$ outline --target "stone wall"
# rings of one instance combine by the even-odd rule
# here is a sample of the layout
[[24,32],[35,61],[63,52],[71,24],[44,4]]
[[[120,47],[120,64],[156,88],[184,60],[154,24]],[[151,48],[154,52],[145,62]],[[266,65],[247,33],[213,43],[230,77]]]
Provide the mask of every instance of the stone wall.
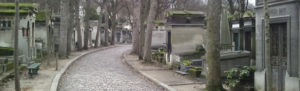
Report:
[[[235,51],[233,52],[222,53],[221,56],[221,75],[224,76],[225,76],[224,72],[230,70],[230,69],[244,66],[250,66],[250,52],[246,51],[240,52],[242,51]],[[203,63],[203,67],[205,72],[202,73],[204,74],[205,76],[208,69],[205,58],[201,60],[205,61]]]
[[177,54],[177,55],[193,53],[196,52],[196,48],[200,46],[204,45],[205,39],[204,37],[205,33],[205,29],[204,29],[199,26],[173,26],[171,30],[171,38],[172,50],[172,54]]
[[152,40],[151,47],[156,49],[157,48],[161,47],[165,47],[167,42],[166,43],[167,37],[167,32],[165,31],[153,31],[152,36]]

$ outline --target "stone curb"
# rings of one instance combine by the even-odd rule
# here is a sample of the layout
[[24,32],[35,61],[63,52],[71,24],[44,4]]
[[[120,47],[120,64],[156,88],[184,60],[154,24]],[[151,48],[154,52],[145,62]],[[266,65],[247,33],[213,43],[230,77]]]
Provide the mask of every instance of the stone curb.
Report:
[[68,62],[66,66],[64,66],[64,68],[57,74],[56,75],[54,79],[52,81],[51,88],[50,86],[50,91],[57,91],[59,82],[60,82],[61,77],[72,64],[77,60],[89,54],[104,50],[111,48],[117,47],[115,46],[110,46],[108,47],[101,48],[85,53],[80,55],[74,58],[70,61]]
[[160,81],[154,78],[142,71],[134,67],[129,63],[128,62],[127,58],[128,52],[128,51],[124,53],[123,54],[123,59],[125,63],[126,64],[136,72],[140,74],[151,81],[158,85],[162,87],[166,90],[171,91],[177,91],[175,89]]

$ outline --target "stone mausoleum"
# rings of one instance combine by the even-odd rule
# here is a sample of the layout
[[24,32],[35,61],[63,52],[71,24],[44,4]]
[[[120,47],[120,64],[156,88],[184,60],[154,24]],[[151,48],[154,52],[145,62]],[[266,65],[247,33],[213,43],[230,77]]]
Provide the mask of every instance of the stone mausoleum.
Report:
[[[15,17],[15,4],[13,3],[0,3],[0,46],[3,47],[9,47],[13,48],[14,46],[14,36],[18,36],[19,40],[18,39],[20,56],[21,63],[27,63],[36,57],[36,53],[35,36],[35,14],[37,11],[36,6],[37,8],[37,5],[33,3],[21,3],[19,4],[20,10],[19,9],[20,16],[20,20],[19,25],[20,23],[19,30],[18,28],[19,35],[14,35]],[[8,59],[12,59],[12,57],[0,57],[0,59]]]
[[[168,11],[167,14],[166,24],[167,30],[166,28],[167,34],[167,64],[171,64],[175,62],[179,62],[186,59],[200,59],[200,53],[198,56],[197,52],[197,48],[204,48],[204,44],[205,42],[204,38],[205,32],[205,13],[204,13],[200,11]],[[196,57],[192,58],[193,55],[197,55]]]
[[[299,51],[299,22],[299,14],[300,0],[268,0],[269,4],[270,24],[271,46],[270,50],[271,56],[272,78],[272,91],[299,91],[299,67],[299,63],[300,58]],[[256,0],[256,10],[255,8],[256,14],[256,62],[255,83],[255,87],[256,91],[266,91],[266,76],[265,55],[266,51],[265,51],[264,26],[264,19],[263,0]]]

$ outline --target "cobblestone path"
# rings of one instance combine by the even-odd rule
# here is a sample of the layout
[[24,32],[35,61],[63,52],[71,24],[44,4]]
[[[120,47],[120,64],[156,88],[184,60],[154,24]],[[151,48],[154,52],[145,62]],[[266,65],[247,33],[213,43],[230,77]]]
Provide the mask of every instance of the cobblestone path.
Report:
[[123,63],[122,64],[121,58],[122,54],[127,50],[131,48],[131,46],[125,45],[121,45],[114,48],[109,49],[90,54],[85,56],[78,60],[69,68],[64,76],[62,76],[61,81],[60,80],[58,91],[162,91],[162,89],[156,85],[149,81],[144,78],[138,74],[132,71]]

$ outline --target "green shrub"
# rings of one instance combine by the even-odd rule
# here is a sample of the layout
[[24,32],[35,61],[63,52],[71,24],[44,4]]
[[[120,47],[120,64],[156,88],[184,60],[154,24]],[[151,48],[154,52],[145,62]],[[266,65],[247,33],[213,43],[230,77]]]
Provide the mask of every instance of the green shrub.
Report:
[[195,66],[190,69],[193,69],[202,71],[202,68],[200,67],[195,67]]
[[167,50],[164,48],[159,48],[159,52],[163,52],[163,53]]
[[190,66],[192,64],[191,61],[188,60],[184,60],[183,63],[185,66]]
[[164,64],[166,64],[166,59],[164,57],[162,60],[163,65]]
[[233,68],[228,71],[225,71],[226,78],[224,82],[225,84],[226,85],[230,87],[236,87],[238,85],[247,83],[251,83],[254,79],[254,75],[255,67],[244,66],[244,67],[237,68]]
[[6,72],[12,70],[14,67],[14,63],[12,62],[8,62],[6,65]]
[[165,61],[164,52],[152,52],[152,59],[157,61],[161,63],[165,63]]
[[[14,62],[10,61],[6,64],[6,72],[7,72],[14,69]],[[26,66],[22,65],[19,65],[19,68],[21,71],[26,70]]]
[[0,47],[0,56],[12,56],[14,53],[14,49],[9,47]]
[[152,58],[153,60],[157,60],[158,59],[158,55],[157,52],[152,52]]
[[19,69],[22,71],[26,70],[26,66],[22,65],[21,66],[20,64]]
[[180,66],[180,63],[178,62],[172,62],[171,66],[174,70],[175,69],[179,70]]

